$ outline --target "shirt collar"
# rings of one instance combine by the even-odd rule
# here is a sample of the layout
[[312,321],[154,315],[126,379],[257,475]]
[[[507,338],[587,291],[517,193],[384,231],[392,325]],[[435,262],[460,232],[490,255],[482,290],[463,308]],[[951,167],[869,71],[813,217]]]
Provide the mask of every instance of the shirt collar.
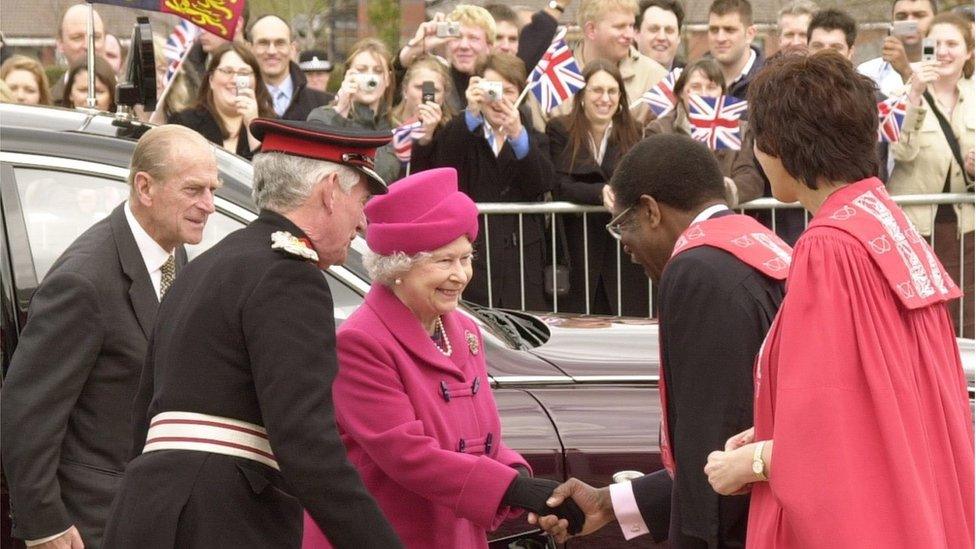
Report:
[[294,91],[294,83],[290,73],[281,83],[280,85],[276,86],[269,84],[267,86],[273,99],[277,97],[279,93],[283,93],[286,98],[290,100]]
[[731,83],[729,85],[735,84],[747,76],[752,69],[758,57],[756,51],[750,47],[749,49],[750,53],[750,57],[739,76]]
[[702,211],[695,217],[691,223],[693,225],[700,222],[704,221],[712,217],[716,213],[723,211],[729,210],[726,204],[716,204],[707,208]]
[[145,231],[132,212],[130,204],[128,200],[124,209],[125,215],[127,221],[143,260],[147,268],[147,271],[151,273],[160,269],[163,264],[167,261],[171,254],[165,250]]

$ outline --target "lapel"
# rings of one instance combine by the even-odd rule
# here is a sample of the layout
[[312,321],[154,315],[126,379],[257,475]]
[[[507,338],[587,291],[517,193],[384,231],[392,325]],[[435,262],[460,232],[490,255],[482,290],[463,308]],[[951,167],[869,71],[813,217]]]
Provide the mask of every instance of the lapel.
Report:
[[405,348],[413,355],[419,358],[427,365],[452,375],[460,381],[465,381],[464,367],[470,350],[456,310],[442,317],[447,335],[453,350],[451,358],[443,355],[437,348],[418,320],[390,289],[376,282],[371,288],[365,299],[365,304],[399,342]]
[[137,319],[147,339],[150,337],[154,325],[158,300],[146,267],[125,216],[124,209],[127,203],[125,201],[110,214],[111,225],[122,271],[130,279],[129,297]]

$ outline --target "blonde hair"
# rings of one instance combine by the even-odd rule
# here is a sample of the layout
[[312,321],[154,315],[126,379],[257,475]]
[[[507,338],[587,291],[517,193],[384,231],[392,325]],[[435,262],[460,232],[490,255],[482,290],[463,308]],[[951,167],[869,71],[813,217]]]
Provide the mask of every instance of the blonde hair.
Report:
[[496,38],[496,25],[493,16],[483,7],[467,4],[460,4],[445,18],[449,21],[454,21],[458,22],[462,25],[481,28],[486,34],[486,40],[489,45],[493,45]]
[[[189,107],[191,103],[190,93],[186,75],[186,66],[176,74],[167,94],[163,105],[157,105],[157,110],[162,109],[164,113],[168,116],[185,109]],[[153,43],[154,55],[156,67],[169,66],[170,63],[165,54],[165,39],[157,33],[153,33]]]
[[577,17],[578,23],[581,28],[588,22],[597,21],[607,14],[614,11],[623,11],[630,12],[636,15],[638,12],[638,5],[637,0],[582,0],[579,5],[577,12]]
[[0,80],[5,80],[9,73],[15,70],[22,70],[30,72],[34,77],[39,89],[39,105],[44,105],[48,106],[52,105],[52,98],[50,92],[50,86],[46,75],[41,65],[37,60],[27,56],[21,55],[13,55],[0,65]]
[[[392,106],[395,85],[391,62],[392,57],[389,49],[384,42],[375,38],[365,38],[356,42],[347,56],[346,70],[348,70],[356,56],[365,52],[369,53],[381,61],[384,66],[384,73],[386,80],[386,86],[381,103],[381,111],[385,110],[387,117]],[[381,114],[377,111],[376,115]]]
[[[441,78],[444,90],[443,97],[449,97],[453,89],[453,82],[448,69],[436,56],[423,56],[414,61],[406,72],[401,82],[401,94],[405,92],[415,74],[423,70],[434,72]],[[393,124],[397,125],[404,124],[406,116],[406,100],[402,100],[393,110],[392,115]],[[456,114],[446,100],[441,105],[442,116],[438,126],[446,125],[450,120]]]

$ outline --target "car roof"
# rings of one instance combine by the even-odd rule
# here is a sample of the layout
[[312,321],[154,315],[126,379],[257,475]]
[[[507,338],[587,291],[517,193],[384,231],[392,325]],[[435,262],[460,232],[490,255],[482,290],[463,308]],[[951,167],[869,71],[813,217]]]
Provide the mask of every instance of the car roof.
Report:
[[[123,168],[128,168],[138,137],[153,125],[120,121],[110,114],[86,110],[7,104],[0,104],[0,127],[2,131],[2,148],[4,152],[24,153],[85,160]],[[252,169],[249,161],[215,146],[215,152],[224,185],[217,194],[257,213],[257,209],[251,198],[251,179]]]

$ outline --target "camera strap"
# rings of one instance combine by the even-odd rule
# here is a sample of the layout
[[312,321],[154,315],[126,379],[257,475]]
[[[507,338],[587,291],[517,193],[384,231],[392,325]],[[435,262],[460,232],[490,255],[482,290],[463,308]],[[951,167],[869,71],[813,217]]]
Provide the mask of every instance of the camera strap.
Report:
[[937,120],[955,159],[961,168],[967,191],[972,187],[973,182],[969,175],[966,171],[959,143],[953,131],[949,122],[937,106],[934,99],[927,89],[923,94],[923,96]]

